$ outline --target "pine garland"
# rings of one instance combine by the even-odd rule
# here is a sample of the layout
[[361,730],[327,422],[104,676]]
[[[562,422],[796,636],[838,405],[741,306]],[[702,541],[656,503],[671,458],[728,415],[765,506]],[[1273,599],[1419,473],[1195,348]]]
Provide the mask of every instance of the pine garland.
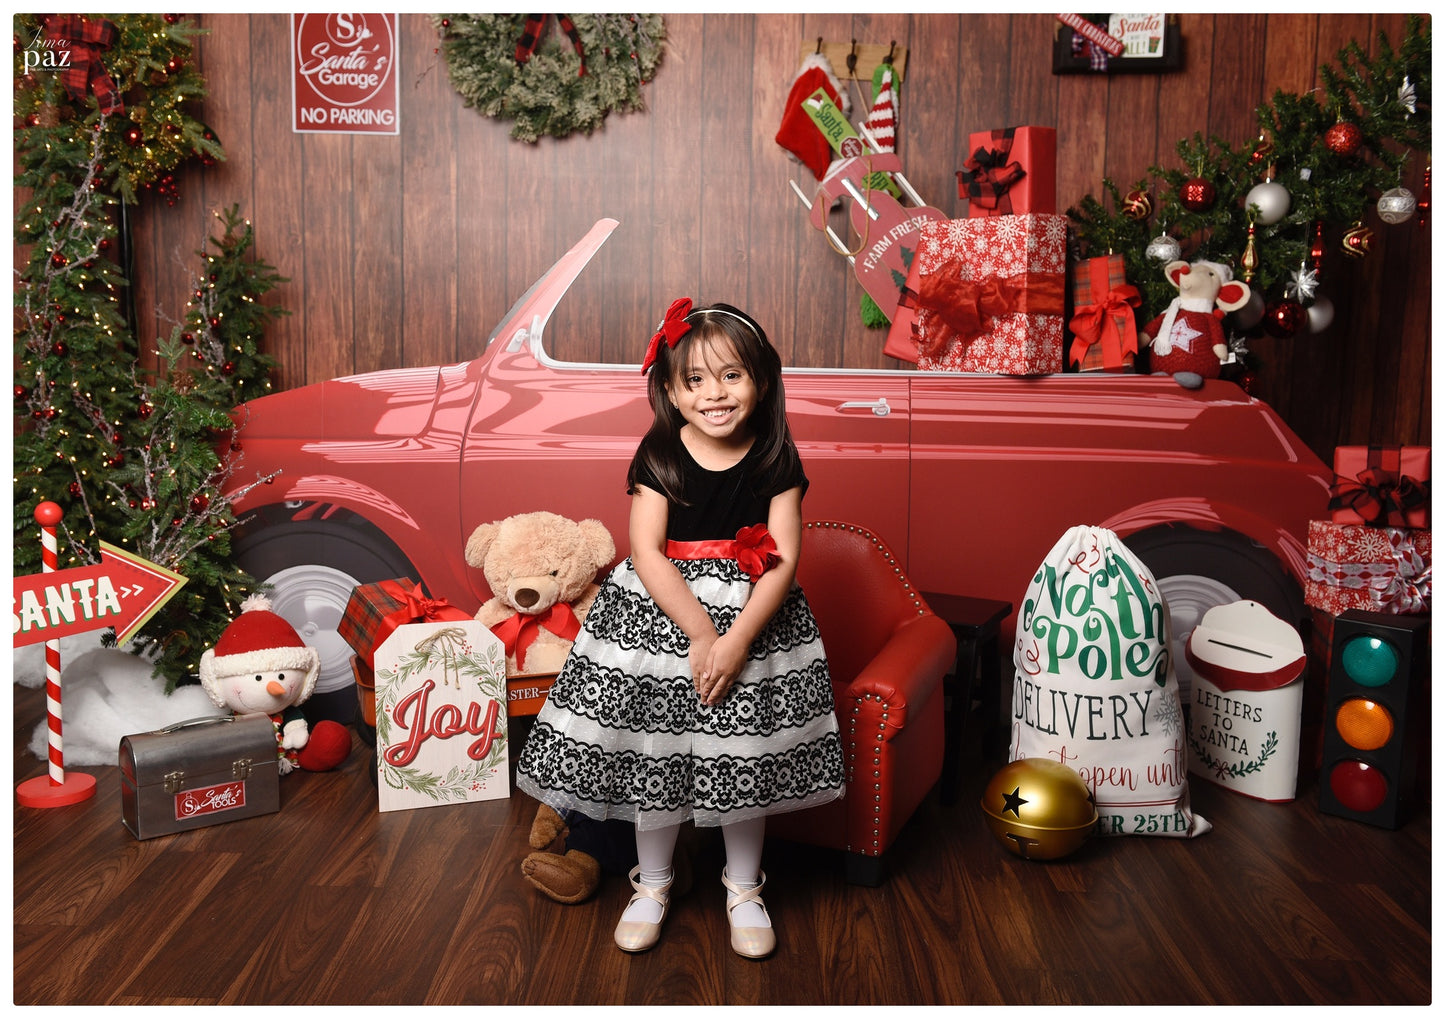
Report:
[[525,63],[516,61],[517,43],[527,29],[527,14],[435,14],[431,19],[443,36],[442,51],[453,86],[468,105],[488,117],[512,121],[511,138],[534,144],[541,136],[564,137],[578,131],[591,134],[612,110],[627,112],[645,109],[641,88],[654,77],[661,58],[665,30],[661,14],[569,14],[584,48],[580,58],[556,21],[559,16],[547,15],[544,40]]
[[[1291,199],[1287,215],[1274,224],[1255,224],[1257,264],[1250,287],[1270,302],[1284,297],[1308,258],[1316,224],[1323,224],[1328,245],[1338,245],[1344,231],[1366,219],[1366,213],[1385,190],[1398,186],[1403,165],[1413,152],[1429,152],[1431,119],[1431,50],[1429,21],[1411,15],[1399,45],[1392,48],[1382,32],[1374,60],[1353,40],[1337,53],[1337,66],[1320,66],[1321,93],[1291,94],[1278,89],[1270,102],[1256,109],[1259,137],[1236,149],[1217,137],[1206,139],[1199,133],[1176,142],[1180,167],[1152,166],[1125,194],[1111,178],[1103,182],[1109,205],[1089,194],[1067,213],[1076,226],[1082,256],[1113,251],[1124,255],[1127,278],[1144,296],[1138,313],[1142,322],[1165,309],[1176,293],[1164,277],[1161,264],[1145,255],[1152,236],[1165,233],[1180,243],[1185,260],[1205,258],[1233,266],[1237,277],[1249,239],[1250,213],[1245,198],[1273,167],[1273,180],[1286,187]],[[1327,144],[1326,134],[1340,119],[1358,126],[1362,143],[1354,154],[1340,154]],[[1204,209],[1186,208],[1180,189],[1191,178],[1204,178],[1215,190],[1215,200]],[[1149,195],[1152,215],[1129,214],[1130,196]]]

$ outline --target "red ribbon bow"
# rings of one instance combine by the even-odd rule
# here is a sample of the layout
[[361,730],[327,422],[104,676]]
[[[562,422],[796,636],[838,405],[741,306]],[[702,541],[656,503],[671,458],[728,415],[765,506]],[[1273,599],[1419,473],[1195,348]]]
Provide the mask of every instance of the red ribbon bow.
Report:
[[977,281],[962,278],[963,263],[956,259],[948,259],[936,271],[921,277],[917,293],[905,288],[902,305],[933,312],[941,322],[941,327],[930,327],[926,338],[914,329],[923,355],[936,355],[956,341],[966,345],[986,330],[988,319],[1017,312],[1058,315],[1063,313],[1063,278],[1061,273],[1025,273],[1006,278],[992,277]]
[[92,20],[80,15],[50,15],[44,21],[46,40],[58,50],[68,46],[70,58],[67,66],[60,70],[61,82],[73,100],[83,101],[88,91],[93,92],[103,113],[124,113],[124,106],[119,92],[100,59],[101,52],[117,42],[119,31],[111,21]]
[[686,319],[692,308],[691,298],[682,297],[674,300],[669,307],[659,328],[652,336],[642,364],[641,372],[645,375],[656,359],[661,343],[665,341],[669,348],[675,347],[679,339],[692,328]]
[[543,628],[566,640],[574,640],[580,632],[580,624],[569,604],[556,603],[545,613],[531,615],[518,613],[490,627],[491,631],[502,640],[507,654],[515,657],[518,667],[522,668],[527,650]]
[[1077,309],[1068,326],[1075,337],[1070,352],[1070,362],[1081,364],[1090,346],[1099,342],[1103,348],[1104,364],[1109,367],[1122,367],[1124,354],[1137,354],[1137,330],[1127,328],[1121,329],[1118,321],[1133,322],[1132,308],[1140,306],[1141,298],[1136,287],[1126,283],[1106,291],[1100,301]]
[[761,523],[742,528],[738,531],[735,539],[736,551],[736,559],[741,569],[755,582],[766,572],[780,561],[776,544],[765,524]]

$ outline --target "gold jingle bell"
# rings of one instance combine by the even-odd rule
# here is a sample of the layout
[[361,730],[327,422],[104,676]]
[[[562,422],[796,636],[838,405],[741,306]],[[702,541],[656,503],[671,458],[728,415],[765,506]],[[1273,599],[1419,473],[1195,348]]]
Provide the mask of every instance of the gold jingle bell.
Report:
[[1074,770],[1058,762],[1043,758],[1023,758],[1007,765],[995,774],[984,791],[980,803],[992,832],[1001,844],[1015,855],[1032,860],[1050,860],[1060,858],[1077,850],[1092,832],[1097,819],[1097,811],[1086,784]]

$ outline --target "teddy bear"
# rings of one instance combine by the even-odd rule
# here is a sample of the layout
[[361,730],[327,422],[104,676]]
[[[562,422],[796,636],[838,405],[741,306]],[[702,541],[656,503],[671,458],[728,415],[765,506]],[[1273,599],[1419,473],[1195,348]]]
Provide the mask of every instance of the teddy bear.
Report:
[[545,510],[512,516],[476,527],[465,545],[465,562],[482,571],[493,594],[476,612],[476,618],[499,636],[505,645],[508,675],[558,673],[600,588],[594,581],[599,570],[611,562],[616,549],[608,529],[598,520],[575,521]]
[[[576,904],[589,898],[599,886],[603,874],[626,876],[637,863],[635,830],[633,823],[619,819],[598,821],[576,812],[562,815],[546,804],[540,804],[529,831],[529,842],[535,851],[523,858],[522,871],[525,881],[555,901],[565,904]],[[694,870],[692,860],[696,847],[685,836],[679,840],[674,859],[673,895],[685,895],[692,887]]]
[[309,727],[300,706],[312,693],[320,672],[319,651],[306,645],[288,621],[274,611],[270,599],[255,593],[242,602],[240,614],[224,630],[214,646],[203,652],[199,664],[200,684],[216,706],[237,714],[262,713],[270,715],[276,730],[279,775],[287,775],[298,768],[312,772],[332,770],[345,760],[351,749],[351,731],[337,721],[322,719]]
[[1151,350],[1151,369],[1154,374],[1171,374],[1182,387],[1193,389],[1201,387],[1205,379],[1218,378],[1228,350],[1221,322],[1225,313],[1241,308],[1250,300],[1251,292],[1245,283],[1233,280],[1231,269],[1219,263],[1205,260],[1190,263],[1177,259],[1164,266],[1166,276],[1179,293],[1164,312],[1145,325],[1139,336],[1140,346]]

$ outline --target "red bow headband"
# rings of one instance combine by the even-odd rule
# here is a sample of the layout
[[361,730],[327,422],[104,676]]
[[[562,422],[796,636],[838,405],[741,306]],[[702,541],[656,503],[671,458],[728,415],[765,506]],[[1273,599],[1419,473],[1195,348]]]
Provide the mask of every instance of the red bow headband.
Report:
[[684,296],[672,302],[657,330],[652,336],[642,364],[641,372],[645,375],[656,359],[661,342],[665,341],[670,349],[675,347],[679,339],[691,329],[691,324],[685,320],[692,310],[692,300]]

